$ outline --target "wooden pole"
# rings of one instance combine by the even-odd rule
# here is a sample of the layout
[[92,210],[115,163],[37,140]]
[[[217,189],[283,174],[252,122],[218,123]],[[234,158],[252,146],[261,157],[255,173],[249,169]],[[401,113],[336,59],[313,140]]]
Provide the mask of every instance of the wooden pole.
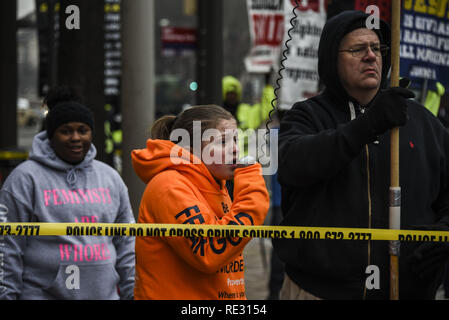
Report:
[[[401,190],[399,183],[399,129],[394,127],[391,131],[391,174],[389,224],[389,229],[400,229]],[[399,75],[400,59],[399,55],[400,45],[400,18],[401,0],[392,0],[391,55],[391,87],[395,87],[399,86]],[[399,251],[400,241],[390,241],[390,300],[399,300]]]

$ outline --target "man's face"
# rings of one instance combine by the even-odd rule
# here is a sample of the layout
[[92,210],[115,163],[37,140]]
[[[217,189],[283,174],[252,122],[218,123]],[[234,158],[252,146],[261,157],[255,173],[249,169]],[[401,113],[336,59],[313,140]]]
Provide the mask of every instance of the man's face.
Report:
[[379,38],[374,31],[364,28],[360,28],[348,33],[342,40],[340,44],[339,51],[344,50],[359,50],[360,57],[355,57],[353,53],[347,51],[339,52],[338,59],[338,72],[341,83],[350,95],[356,98],[362,94],[371,93],[377,93],[380,86],[382,75],[382,57],[378,51],[378,55],[373,52],[372,48],[377,46],[378,49],[380,45]]
[[92,129],[86,124],[78,122],[71,122],[59,126],[55,131],[51,140],[51,144],[57,156],[63,160],[71,164],[77,164],[83,161],[85,156],[89,150],[92,140]]

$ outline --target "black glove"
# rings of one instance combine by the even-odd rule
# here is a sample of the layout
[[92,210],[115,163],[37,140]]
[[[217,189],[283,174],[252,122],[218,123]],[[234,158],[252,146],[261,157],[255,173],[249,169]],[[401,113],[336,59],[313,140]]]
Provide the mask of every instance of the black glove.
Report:
[[[449,243],[445,242],[418,242],[409,259],[408,263],[410,263],[411,269],[420,277],[424,279],[436,273],[443,268],[449,259]],[[436,224],[432,225],[428,225],[414,226],[410,229],[422,230],[449,231],[449,228],[445,225]]]
[[388,130],[396,127],[405,125],[407,118],[407,106],[406,99],[412,98],[416,97],[414,93],[406,88],[409,82],[408,79],[403,79],[400,83],[401,87],[395,87],[380,91],[372,102],[368,105],[368,109],[364,116],[373,134],[377,136],[384,133]]

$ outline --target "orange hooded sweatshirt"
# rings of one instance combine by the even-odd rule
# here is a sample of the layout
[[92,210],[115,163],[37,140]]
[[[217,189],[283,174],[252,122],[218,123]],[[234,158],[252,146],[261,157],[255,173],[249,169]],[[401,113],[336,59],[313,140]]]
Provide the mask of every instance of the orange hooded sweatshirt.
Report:
[[[132,160],[135,172],[147,185],[141,200],[138,223],[149,223],[231,225],[259,225],[263,224],[269,205],[269,197],[261,171],[260,163],[235,170],[234,183],[234,203],[230,199],[224,181],[217,183],[203,163],[195,164],[199,159],[169,141],[161,140],[148,140],[146,149],[132,151]],[[175,237],[136,237],[136,268],[135,299],[183,300],[228,299],[246,299],[245,295],[243,249],[250,239],[246,238],[197,238]]]

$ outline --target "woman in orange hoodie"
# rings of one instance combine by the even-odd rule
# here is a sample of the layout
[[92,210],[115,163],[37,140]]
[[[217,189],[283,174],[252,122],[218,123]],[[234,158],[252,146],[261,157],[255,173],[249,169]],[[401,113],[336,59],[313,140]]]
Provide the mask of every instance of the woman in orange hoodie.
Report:
[[[219,106],[209,105],[193,107],[176,116],[166,116],[156,121],[152,128],[151,137],[147,142],[147,148],[132,151],[132,160],[135,172],[147,185],[140,204],[138,223],[196,224],[215,225],[259,225],[263,224],[269,205],[269,197],[264,181],[260,164],[238,165],[237,126],[236,121],[231,114]],[[136,237],[136,272],[135,299],[185,300],[224,299],[246,299],[245,292],[243,250],[250,238],[197,238],[175,237]],[[234,178],[234,201],[232,202],[225,186],[226,180]]]

